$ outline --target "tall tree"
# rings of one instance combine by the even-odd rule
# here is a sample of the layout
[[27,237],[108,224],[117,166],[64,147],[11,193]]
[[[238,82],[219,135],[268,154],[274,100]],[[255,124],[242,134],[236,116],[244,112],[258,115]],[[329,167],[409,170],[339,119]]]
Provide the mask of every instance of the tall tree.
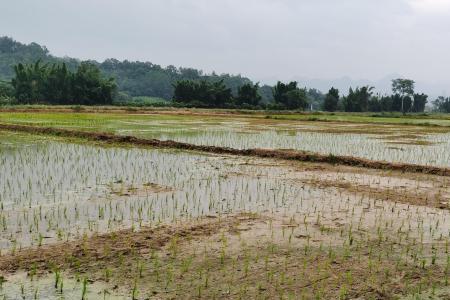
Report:
[[73,76],[73,80],[72,87],[74,100],[79,103],[87,105],[100,104],[111,104],[113,100],[113,94],[116,89],[116,85],[113,78],[103,78],[103,77],[98,67],[94,64],[90,62],[82,62]]
[[285,100],[285,94],[290,91],[292,91],[298,89],[297,84],[299,84],[295,81],[293,81],[287,84],[278,81],[276,85],[273,89],[273,97],[276,103],[283,103]]
[[364,112],[368,111],[369,106],[369,102],[372,96],[373,91],[373,87],[366,86],[359,88],[359,87],[354,90],[351,88],[349,89],[349,93],[343,100],[344,110],[348,112]]
[[433,103],[437,111],[444,113],[450,113],[450,97],[444,98],[446,97],[440,96],[433,102]]
[[261,101],[261,96],[258,91],[259,91],[259,84],[257,83],[255,84],[247,83],[238,88],[238,94],[236,98],[236,104],[241,106],[244,105],[255,106],[259,105],[260,99]]
[[389,111],[393,111],[393,97],[391,96],[386,96],[388,95],[381,97],[380,102],[380,111],[389,112]]
[[393,93],[399,95],[401,98],[401,110],[404,114],[407,110],[405,104],[405,100],[409,100],[405,97],[410,97],[409,99],[410,101],[414,94],[415,82],[415,81],[409,79],[405,79],[399,78],[400,79],[396,79],[392,80],[392,89]]
[[182,80],[174,84],[174,101],[191,105],[206,107],[224,107],[231,102],[232,96],[231,89],[225,86],[222,80],[214,82],[209,82],[204,80],[200,81]]
[[65,63],[61,64],[55,64],[50,67],[47,71],[47,77],[44,83],[44,97],[49,103],[53,104],[57,104],[61,103],[68,104],[73,101],[72,90],[72,83],[73,75],[69,72]]
[[308,98],[306,89],[299,89],[296,80],[287,84],[280,82],[273,88],[273,94],[275,102],[279,107],[286,109],[298,109],[305,110],[308,106]]
[[285,95],[283,99],[284,101],[284,106],[288,109],[292,109],[290,110],[296,109],[305,110],[307,109],[309,104],[306,89],[294,89],[296,90],[291,90],[285,93]]
[[413,111],[416,112],[424,112],[426,104],[428,100],[428,95],[426,95],[422,93],[423,94],[414,94],[413,103]]
[[337,110],[338,106],[339,98],[339,90],[332,87],[326,95],[325,98],[323,106],[323,108],[326,112],[327,111],[333,112]]
[[369,98],[368,107],[368,111],[373,112],[381,112],[382,110],[382,97],[381,99],[379,95],[373,95]]

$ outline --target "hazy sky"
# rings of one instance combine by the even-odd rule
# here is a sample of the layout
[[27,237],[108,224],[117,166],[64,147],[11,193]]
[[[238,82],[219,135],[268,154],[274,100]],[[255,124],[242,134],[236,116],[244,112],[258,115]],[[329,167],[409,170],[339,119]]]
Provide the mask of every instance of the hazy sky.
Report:
[[149,61],[163,65],[190,66],[209,71],[240,73],[255,79],[276,78],[286,80],[294,77],[323,78],[335,78],[346,76],[375,80],[393,73],[432,83],[450,83],[450,0],[0,0],[0,35],[7,35],[24,42],[35,41],[48,47],[54,55],[102,60],[111,57],[125,59]]

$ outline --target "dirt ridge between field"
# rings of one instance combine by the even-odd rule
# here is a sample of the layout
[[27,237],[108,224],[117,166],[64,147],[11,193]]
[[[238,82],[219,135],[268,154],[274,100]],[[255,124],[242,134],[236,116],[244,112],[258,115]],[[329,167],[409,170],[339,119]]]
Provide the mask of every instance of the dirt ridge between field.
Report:
[[349,156],[326,155],[298,150],[256,149],[239,149],[217,146],[198,145],[168,140],[164,141],[156,139],[145,139],[126,135],[122,136],[103,132],[91,132],[57,128],[6,124],[0,124],[0,130],[22,132],[49,135],[72,138],[80,138],[92,141],[110,144],[123,144],[141,146],[148,146],[156,148],[169,149],[190,150],[217,154],[221,154],[267,158],[331,164],[336,165],[340,165],[362,167],[371,169],[386,170],[415,173],[432,174],[442,176],[450,176],[450,168],[423,165],[400,163],[395,163],[384,161],[377,161]]
[[0,256],[0,274],[13,273],[22,269],[27,271],[33,268],[43,271],[51,269],[64,269],[74,265],[74,261],[84,262],[84,266],[91,264],[95,265],[111,263],[121,256],[136,254],[148,254],[151,250],[160,249],[175,238],[179,242],[196,238],[202,238],[222,232],[239,232],[238,227],[243,224],[252,224],[258,220],[263,220],[263,218],[251,213],[240,213],[235,215],[223,216],[212,216],[200,218],[193,222],[184,225],[170,224],[163,224],[155,226],[144,226],[137,230],[129,229],[94,235],[89,237],[85,236],[77,240],[57,243],[21,249],[14,253],[7,253]]

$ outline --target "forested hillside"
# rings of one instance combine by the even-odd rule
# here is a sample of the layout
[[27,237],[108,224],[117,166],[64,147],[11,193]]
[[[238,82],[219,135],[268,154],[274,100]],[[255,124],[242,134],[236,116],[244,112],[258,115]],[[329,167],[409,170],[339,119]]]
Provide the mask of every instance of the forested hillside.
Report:
[[[169,100],[173,98],[174,94],[174,86],[178,81],[187,80],[214,82],[222,81],[225,86],[230,89],[234,96],[238,96],[238,89],[246,84],[254,84],[251,80],[240,75],[220,74],[205,74],[200,70],[192,68],[187,68],[171,66],[164,67],[150,62],[129,61],[127,60],[122,61],[112,58],[102,62],[88,61],[97,66],[106,77],[114,77],[121,96],[126,99],[131,97],[144,96],[161,98]],[[0,37],[0,81],[10,81],[14,76],[14,66],[18,64],[33,64],[40,59],[42,63],[65,63],[69,71],[75,71],[81,63],[79,59],[67,57],[58,57],[51,55],[47,48],[36,43],[24,44],[17,41],[9,37]],[[320,91],[313,89],[307,89],[307,95],[310,104],[316,109],[320,109],[324,96]],[[258,92],[261,97],[261,103],[267,104],[274,101],[272,87],[267,85],[259,85]]]
[[20,63],[25,64],[33,64],[37,61],[40,60],[45,63],[49,62],[54,63],[61,62],[65,62],[68,67],[73,70],[80,64],[80,60],[69,58],[59,58],[51,55],[46,47],[35,43],[31,43],[27,45],[16,41],[8,37],[0,37],[0,80],[9,80],[13,78],[15,74],[14,71],[14,66]]
[[[223,80],[224,84],[236,94],[239,87],[247,83],[252,83],[249,79],[238,75],[220,74],[204,74],[199,70],[191,68],[179,68],[172,66],[165,67],[149,62],[143,62],[121,61],[114,59],[108,59],[103,62],[89,61],[98,66],[106,77],[114,77],[120,91],[130,96],[148,96],[169,99],[173,97],[174,89],[173,84],[180,80],[195,80],[218,81]],[[36,43],[31,43],[27,45],[16,41],[8,37],[0,37],[0,80],[9,80],[13,78],[14,74],[14,66],[20,63],[25,64],[34,64],[38,59],[44,63],[51,62],[49,63],[65,62],[69,70],[74,70],[80,65],[81,61],[77,59],[65,57],[63,58],[52,56],[47,48]],[[271,97],[270,90],[266,88],[262,93],[268,101],[267,97]]]

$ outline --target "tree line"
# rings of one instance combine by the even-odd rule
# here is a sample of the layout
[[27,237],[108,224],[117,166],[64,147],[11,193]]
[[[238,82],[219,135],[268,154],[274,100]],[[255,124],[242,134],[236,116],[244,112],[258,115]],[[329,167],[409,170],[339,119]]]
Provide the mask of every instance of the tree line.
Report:
[[259,84],[247,83],[237,88],[237,94],[233,95],[232,90],[226,86],[222,80],[214,82],[190,80],[184,80],[174,83],[174,94],[173,101],[188,106],[204,107],[239,108],[258,109],[262,108],[300,110],[304,110],[309,106],[308,95],[306,88],[299,88],[297,82],[291,82],[287,84],[279,82],[272,89],[273,103],[268,104],[262,103],[262,97],[259,93]]
[[[245,84],[238,88],[237,96],[233,96],[231,90],[224,85],[223,81],[213,82],[189,80],[182,80],[173,85],[175,89],[173,100],[188,106],[211,107],[265,108],[280,110],[308,110],[313,103],[310,96],[311,90],[299,87],[297,82],[293,81],[288,83],[278,82],[272,89],[272,101],[267,104],[263,103],[259,94],[259,85],[250,83]],[[355,112],[423,112],[428,101],[427,95],[414,92],[414,81],[407,79],[394,79],[392,83],[392,95],[379,96],[373,93],[374,88],[367,86],[351,88],[346,96],[340,96],[340,91],[332,87],[327,94],[323,96],[320,107],[311,108],[332,112],[336,111]]]
[[116,91],[116,85],[113,78],[105,78],[101,73],[98,67],[91,63],[87,62],[83,62],[77,67],[75,71],[70,71],[67,67],[65,63],[59,64],[44,64],[39,61],[33,64],[19,64],[14,67],[15,76],[10,83],[14,89],[14,97],[19,104],[42,104],[81,105],[112,104],[114,95]]
[[[373,87],[366,86],[355,88],[350,88],[347,95],[341,96],[339,90],[331,88],[327,94],[323,95],[318,91],[299,87],[296,81],[287,83],[279,82],[271,88],[272,101],[268,102],[263,101],[258,83],[254,84],[250,82],[237,86],[235,94],[225,83],[223,78],[215,81],[207,80],[179,80],[172,85],[174,91],[172,104],[180,106],[195,107],[220,108],[269,109],[278,110],[297,110],[320,109],[325,111],[366,112],[423,112],[428,101],[428,96],[414,92],[415,81],[407,79],[397,79],[392,81],[392,95],[381,96],[373,94]],[[33,64],[17,64],[14,68],[15,75],[9,86],[0,80],[0,99],[14,99],[20,104],[34,104],[38,103],[72,105],[111,105],[118,96],[117,87],[114,79],[105,77],[97,66],[90,62],[82,62],[73,72],[63,63],[42,63],[40,60]],[[441,97],[433,103],[440,111],[449,112],[450,108],[450,99]],[[319,102],[321,107],[314,107]]]
[[382,96],[373,93],[374,88],[369,86],[360,87],[355,89],[351,88],[346,96],[340,96],[338,89],[331,88],[325,96],[323,107],[323,111],[368,112],[398,112],[407,113],[412,112],[416,113],[420,112],[424,112],[428,100],[428,96],[422,93],[415,93],[415,81],[408,79],[396,79],[392,81],[392,94]]

